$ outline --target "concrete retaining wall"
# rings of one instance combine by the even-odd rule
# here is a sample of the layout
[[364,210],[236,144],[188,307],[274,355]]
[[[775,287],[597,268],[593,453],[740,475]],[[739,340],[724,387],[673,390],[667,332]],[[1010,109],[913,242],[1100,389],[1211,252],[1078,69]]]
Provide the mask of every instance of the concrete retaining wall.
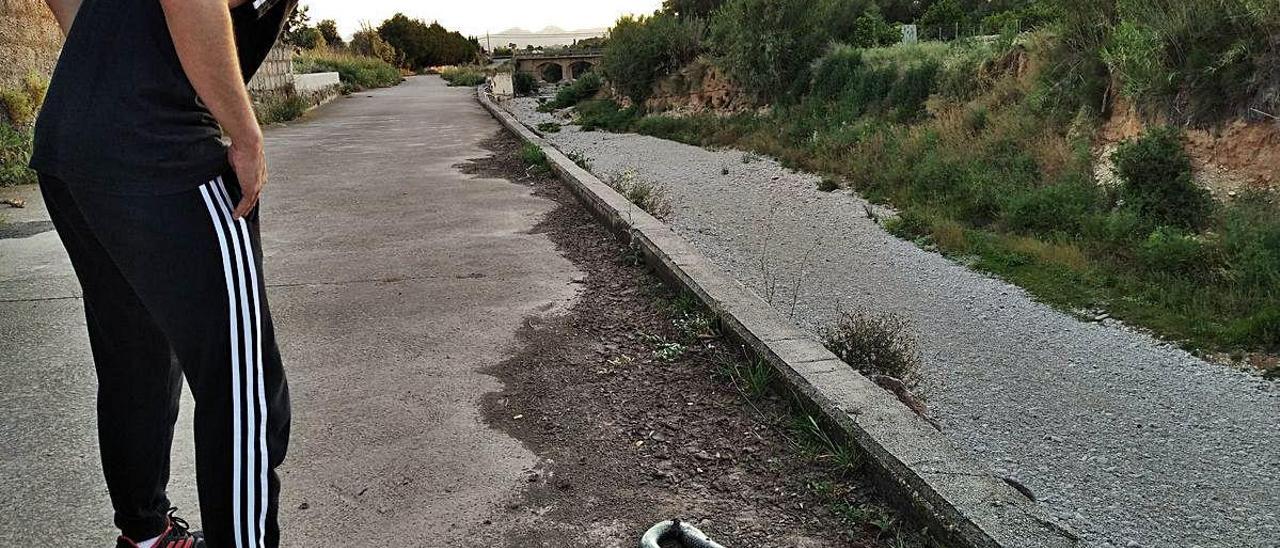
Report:
[[292,46],[276,45],[269,53],[262,65],[247,86],[252,93],[257,94],[286,93],[292,91],[294,84],[294,76],[292,60],[294,52]]
[[0,0],[0,88],[12,88],[20,85],[23,79],[33,72],[47,78],[52,72],[62,47],[62,34],[43,0]]
[[720,270],[664,224],[637,207],[500,108],[482,91],[478,100],[508,129],[544,150],[554,170],[594,215],[610,228],[642,249],[655,269],[669,281],[693,293],[715,313],[726,333],[736,338],[775,368],[786,387],[863,454],[870,474],[886,496],[928,528],[946,545],[987,548],[1065,548],[1079,546],[1075,536],[1053,524],[1040,507],[959,451],[942,434],[891,395],[842,362],[795,325],[779,316],[766,302]]
[[299,74],[293,77],[294,87],[297,93],[302,94],[326,94],[341,87],[341,83],[339,73],[335,72],[327,72],[324,73]]

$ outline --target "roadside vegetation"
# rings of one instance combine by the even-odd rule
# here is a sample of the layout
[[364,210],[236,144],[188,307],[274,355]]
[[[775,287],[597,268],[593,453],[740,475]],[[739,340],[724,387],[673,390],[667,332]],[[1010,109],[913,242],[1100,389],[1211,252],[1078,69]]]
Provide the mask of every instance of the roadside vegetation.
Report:
[[[654,17],[620,19],[610,36],[602,72],[622,101],[577,95],[577,122],[586,130],[632,131],[704,146],[731,146],[776,157],[787,165],[826,175],[829,187],[844,186],[900,212],[884,223],[891,232],[1020,285],[1047,302],[1084,313],[1099,310],[1201,351],[1280,353],[1280,207],[1274,192],[1248,191],[1218,203],[1196,185],[1180,129],[1280,113],[1280,4],[1255,0],[1156,3],[1127,0],[1037,0],[908,2],[859,0],[730,0],[723,2],[671,2]],[[644,112],[644,102],[659,81],[694,59],[710,60],[762,109],[673,117]],[[1156,123],[1111,154],[1098,158],[1093,147],[1100,123],[1121,103],[1134,105]],[[898,23],[913,22],[947,40],[897,45]],[[1114,165],[1115,179],[1099,177],[1099,164]]]
[[487,74],[482,67],[471,65],[453,66],[442,68],[439,75],[447,82],[449,86],[474,87],[481,85],[487,80]]
[[400,71],[391,62],[374,56],[357,53],[357,50],[342,50],[324,47],[300,52],[293,60],[295,72],[301,74],[324,72],[337,72],[345,92],[350,93],[376,88],[396,86],[403,80]]
[[47,81],[34,73],[27,76],[20,85],[12,89],[0,89],[0,187],[37,183],[36,173],[28,168],[33,146],[33,126],[39,109],[43,102],[47,88]]

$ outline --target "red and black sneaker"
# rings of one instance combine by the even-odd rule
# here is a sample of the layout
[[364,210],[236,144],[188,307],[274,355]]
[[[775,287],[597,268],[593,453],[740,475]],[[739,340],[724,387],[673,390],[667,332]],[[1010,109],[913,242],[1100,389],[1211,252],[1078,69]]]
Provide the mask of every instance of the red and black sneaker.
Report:
[[[166,529],[160,535],[152,548],[205,548],[204,536],[199,532],[191,532],[186,521],[174,515],[178,508],[171,508],[168,513]],[[138,548],[138,543],[122,535],[118,539],[117,548]]]

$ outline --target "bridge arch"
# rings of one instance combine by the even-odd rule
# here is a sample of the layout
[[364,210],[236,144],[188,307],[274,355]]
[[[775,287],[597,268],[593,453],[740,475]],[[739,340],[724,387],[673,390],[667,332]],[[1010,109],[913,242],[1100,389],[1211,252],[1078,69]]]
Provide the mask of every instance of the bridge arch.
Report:
[[594,71],[596,64],[595,62],[587,60],[578,60],[570,63],[568,72],[571,79],[576,80],[588,73]]
[[565,79],[567,75],[563,65],[558,62],[546,62],[536,66],[535,71],[541,80],[552,84],[560,82]]

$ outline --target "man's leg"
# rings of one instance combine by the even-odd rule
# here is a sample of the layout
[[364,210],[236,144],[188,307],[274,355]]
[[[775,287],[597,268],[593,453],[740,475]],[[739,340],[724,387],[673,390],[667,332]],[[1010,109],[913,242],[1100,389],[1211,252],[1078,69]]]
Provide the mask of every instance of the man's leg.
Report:
[[169,503],[165,491],[169,476],[170,452],[181,386],[181,372],[172,362],[169,344],[143,305],[87,225],[76,202],[62,181],[44,176],[39,183],[50,214],[82,286],[88,332],[98,380],[98,434],[104,474],[115,512],[114,522],[129,539],[149,539],[161,533],[165,526]]
[[238,191],[233,180],[218,179],[191,191],[163,196],[114,196],[74,187],[88,224],[164,333],[185,373],[195,399],[195,431],[201,516],[210,548],[278,546],[277,502],[279,486],[274,470],[284,458],[289,426],[287,390],[266,302],[256,221],[231,219],[230,212]]

